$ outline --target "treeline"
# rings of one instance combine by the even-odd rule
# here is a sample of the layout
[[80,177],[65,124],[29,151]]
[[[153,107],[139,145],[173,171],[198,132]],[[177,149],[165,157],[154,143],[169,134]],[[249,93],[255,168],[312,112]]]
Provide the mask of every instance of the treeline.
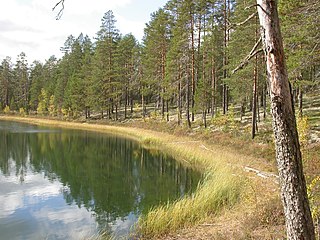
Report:
[[[256,112],[266,114],[268,89],[265,73],[265,62],[261,44],[258,19],[254,0],[169,0],[165,6],[152,14],[150,22],[146,24],[143,41],[140,45],[132,34],[122,35],[116,27],[116,20],[111,10],[103,15],[101,26],[94,40],[82,34],[77,37],[69,36],[61,50],[64,54],[61,60],[51,56],[44,64],[35,60],[29,67],[25,54],[21,52],[14,65],[9,57],[3,60],[0,69],[0,101],[1,109],[6,112],[13,111],[55,116],[66,116],[76,118],[80,116],[108,118],[116,120],[121,120],[132,117],[134,107],[140,106],[142,117],[146,117],[151,111],[158,113],[163,119],[170,120],[171,113],[179,124],[186,122],[189,128],[197,115],[201,114],[204,126],[208,116],[213,117],[217,114],[226,114],[232,105],[237,107],[241,116],[247,112],[252,112],[253,123],[261,115]],[[287,60],[288,70],[293,93],[302,114],[302,94],[319,86],[320,52],[320,3],[316,0],[286,0],[278,2]]]

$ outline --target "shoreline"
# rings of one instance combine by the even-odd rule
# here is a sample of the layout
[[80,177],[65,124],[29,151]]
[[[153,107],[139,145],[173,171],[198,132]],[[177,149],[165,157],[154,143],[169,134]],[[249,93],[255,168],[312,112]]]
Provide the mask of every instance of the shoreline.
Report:
[[[140,218],[136,229],[143,239],[157,238],[164,239],[163,236],[169,236],[184,229],[192,229],[199,224],[219,218],[227,212],[231,212],[242,204],[248,193],[248,187],[256,186],[255,180],[248,179],[248,175],[253,174],[244,171],[244,166],[252,164],[257,160],[249,156],[241,155],[223,148],[218,145],[205,143],[204,141],[196,141],[189,136],[176,136],[172,134],[143,129],[134,127],[118,126],[95,123],[84,123],[29,117],[8,116],[0,116],[0,120],[23,122],[30,124],[91,131],[112,134],[136,140],[146,147],[157,148],[172,155],[176,160],[181,162],[198,170],[207,176],[193,195],[154,209],[144,216]],[[244,210],[235,210],[237,215]]]

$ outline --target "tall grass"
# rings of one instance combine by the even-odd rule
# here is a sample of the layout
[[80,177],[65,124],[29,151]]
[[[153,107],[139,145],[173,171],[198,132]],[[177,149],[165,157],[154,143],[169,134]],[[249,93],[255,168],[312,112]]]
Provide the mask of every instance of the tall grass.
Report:
[[202,183],[199,184],[198,188],[193,195],[185,197],[172,203],[167,203],[166,205],[157,207],[151,210],[144,216],[140,217],[137,227],[139,233],[144,238],[148,239],[168,233],[173,232],[180,228],[189,226],[200,222],[210,215],[216,214],[224,207],[231,206],[237,202],[240,196],[242,185],[238,178],[238,177],[232,175],[227,168],[214,168],[208,173]]
[[[195,141],[188,139],[179,138],[179,142],[166,139],[161,139],[162,147],[179,161],[187,162],[192,166],[206,173],[205,177],[199,184],[195,192],[191,195],[185,197],[174,202],[169,202],[164,205],[153,208],[145,215],[140,217],[137,226],[137,232],[145,239],[149,239],[169,233],[171,233],[181,228],[194,225],[206,219],[208,216],[217,214],[225,207],[229,207],[238,202],[245,185],[244,180],[239,177],[235,168],[232,169],[230,163],[238,160],[240,164],[241,158],[233,153],[225,151],[225,149],[211,147],[210,149],[206,148],[201,142]],[[149,139],[148,142],[152,143],[153,141]]]

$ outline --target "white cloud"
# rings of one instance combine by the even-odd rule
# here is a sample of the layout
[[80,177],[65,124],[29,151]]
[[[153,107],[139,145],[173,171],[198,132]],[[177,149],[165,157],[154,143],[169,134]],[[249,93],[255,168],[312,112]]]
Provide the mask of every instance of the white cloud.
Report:
[[[22,218],[12,223],[18,225],[21,229],[22,233],[30,234],[25,236],[29,239],[65,238],[68,239],[87,239],[93,236],[96,232],[98,225],[91,213],[84,208],[80,208],[76,205],[65,206],[63,197],[61,194],[62,184],[57,181],[50,181],[44,178],[42,174],[32,173],[28,171],[24,184],[20,184],[17,176],[4,177],[0,175],[2,187],[0,189],[0,223],[8,224],[7,219],[16,219],[15,213],[19,217],[19,211],[26,211],[31,214],[24,219]],[[32,232],[27,231],[23,232],[29,224],[33,224]],[[45,204],[48,201],[55,201],[57,205],[53,206]]]
[[19,193],[12,194],[6,195],[1,195],[0,198],[0,204],[2,211],[0,211],[0,219],[3,218],[4,218],[12,214],[18,209],[23,207],[23,197],[21,193],[21,192]]
[[124,34],[132,33],[138,40],[142,39],[143,35],[143,31],[145,26],[145,23],[141,21],[135,21],[129,20],[122,16],[117,14],[115,14],[115,16],[117,20],[117,26],[120,30],[121,28],[121,33]]
[[117,26],[122,34],[133,33],[140,41],[143,35],[143,29],[148,19],[149,14],[163,4],[167,0],[157,0],[150,2],[145,2],[141,0],[118,0],[114,1],[96,0],[65,0],[65,7],[62,18],[58,21],[54,19],[59,11],[59,5],[53,13],[52,9],[59,0],[11,0],[1,5],[0,12],[0,54],[1,60],[6,56],[10,56],[15,61],[16,56],[22,52],[25,52],[30,63],[34,60],[43,60],[48,59],[52,54],[61,57],[60,49],[69,35],[71,34],[77,37],[81,32],[88,35],[93,38],[99,30],[101,19],[106,11],[113,10],[115,16],[117,20]]

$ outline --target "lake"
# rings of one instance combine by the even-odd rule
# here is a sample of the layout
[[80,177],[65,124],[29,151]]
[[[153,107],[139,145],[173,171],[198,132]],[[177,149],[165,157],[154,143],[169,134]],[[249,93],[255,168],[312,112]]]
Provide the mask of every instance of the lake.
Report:
[[105,231],[116,236],[126,236],[133,225],[141,214],[146,213],[150,208],[182,197],[194,191],[201,177],[200,173],[184,166],[168,155],[157,150],[146,149],[137,142],[120,137],[94,132],[76,130],[58,129],[5,121],[0,121],[0,239],[8,240],[41,239],[85,239],[96,236]]

